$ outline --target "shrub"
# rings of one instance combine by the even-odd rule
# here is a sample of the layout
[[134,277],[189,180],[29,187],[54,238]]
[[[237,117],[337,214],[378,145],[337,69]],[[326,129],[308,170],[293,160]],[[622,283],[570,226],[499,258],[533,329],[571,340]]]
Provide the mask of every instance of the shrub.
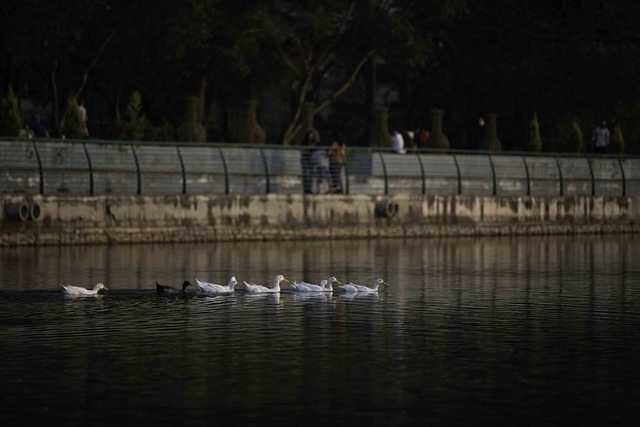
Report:
[[530,127],[530,133],[527,148],[528,151],[535,152],[540,152],[542,149],[542,139],[541,141],[539,122],[538,123],[537,113],[534,112]]
[[140,93],[134,90],[124,112],[125,119],[120,127],[120,139],[132,141],[139,141],[143,140],[148,124],[147,120],[142,110],[142,101]]
[[625,146],[624,139],[620,126],[616,124],[613,127],[611,135],[611,143],[610,141],[611,149],[612,154],[624,154],[625,150]]
[[66,138],[77,139],[84,137],[84,126],[80,110],[78,106],[77,99],[74,97],[69,97],[66,109],[64,114],[61,128],[61,132]]
[[580,125],[575,121],[573,121],[569,131],[567,149],[568,147],[569,152],[582,153],[585,151],[584,140],[583,134]]
[[1,113],[2,123],[2,134],[5,136],[18,136],[22,128],[22,118],[21,116],[17,98],[11,86],[10,85],[5,99],[3,100]]

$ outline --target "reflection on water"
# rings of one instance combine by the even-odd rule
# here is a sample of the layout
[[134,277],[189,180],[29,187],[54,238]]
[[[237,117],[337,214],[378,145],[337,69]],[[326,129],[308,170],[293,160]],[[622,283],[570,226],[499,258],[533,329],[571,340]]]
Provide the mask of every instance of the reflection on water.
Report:
[[[0,417],[13,425],[57,421],[74,424],[173,425],[271,425],[294,422],[313,426],[366,421],[377,425],[580,424],[596,422],[631,425],[638,421],[635,406],[640,396],[640,295],[636,257],[640,240],[632,236],[553,237],[246,243],[0,249],[0,347],[3,351],[3,391],[0,395]],[[245,294],[241,284],[233,295],[155,295],[155,281],[179,286],[185,280],[224,283],[231,277],[270,285],[275,274],[316,283],[327,277],[369,285],[380,276],[390,285],[374,295],[295,293],[284,283],[282,294]],[[64,298],[59,283],[89,287],[101,280],[111,291],[91,298]]]

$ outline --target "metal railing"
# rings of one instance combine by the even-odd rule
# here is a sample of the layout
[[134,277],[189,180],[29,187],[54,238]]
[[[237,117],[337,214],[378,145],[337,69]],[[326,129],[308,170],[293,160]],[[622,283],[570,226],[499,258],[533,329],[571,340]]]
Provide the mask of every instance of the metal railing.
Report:
[[[0,193],[72,194],[79,195],[123,194],[153,195],[172,194],[230,194],[303,193],[302,146],[286,146],[226,144],[152,143],[101,141],[37,140],[0,140]],[[520,195],[543,196],[640,196],[640,158],[607,156],[541,155],[530,153],[452,151],[426,151],[418,153],[396,154],[388,150],[357,147],[348,147],[346,163],[340,174],[344,193],[382,195],[406,193],[410,194],[515,196]],[[318,183],[314,175],[312,189],[313,193],[325,193],[331,188],[326,180]]]

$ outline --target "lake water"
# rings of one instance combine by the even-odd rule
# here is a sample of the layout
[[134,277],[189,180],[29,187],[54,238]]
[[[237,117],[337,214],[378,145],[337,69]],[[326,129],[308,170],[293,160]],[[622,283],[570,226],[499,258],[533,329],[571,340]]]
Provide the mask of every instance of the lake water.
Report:
[[[9,425],[41,424],[158,426],[265,425],[330,425],[360,423],[379,425],[638,425],[640,393],[640,237],[615,235],[609,236],[420,239],[111,246],[0,249],[0,348],[2,352],[0,419]],[[271,285],[276,273],[293,280],[318,281],[334,274],[340,281],[370,284],[380,276],[390,284],[376,295],[348,296],[336,291],[329,295],[298,295],[285,284],[280,294],[248,295],[239,285],[236,294],[217,296],[157,296],[154,282],[176,285],[197,279],[226,284],[230,277]],[[110,289],[99,297],[64,298],[60,283],[89,287],[103,281]]]

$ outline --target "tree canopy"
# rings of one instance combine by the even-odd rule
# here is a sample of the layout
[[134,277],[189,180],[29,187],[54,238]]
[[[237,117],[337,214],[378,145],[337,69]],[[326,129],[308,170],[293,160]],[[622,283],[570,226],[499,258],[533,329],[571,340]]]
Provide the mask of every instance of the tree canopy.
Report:
[[304,122],[304,105],[313,105],[314,125],[326,140],[337,132],[351,145],[367,145],[375,108],[386,107],[392,126],[405,129],[431,128],[431,109],[443,110],[443,127],[452,148],[478,148],[482,137],[478,119],[496,113],[498,134],[503,150],[527,150],[534,116],[539,129],[542,151],[569,151],[574,149],[569,137],[577,126],[583,134],[588,149],[592,128],[603,119],[614,124],[628,154],[640,152],[640,85],[634,78],[640,65],[640,32],[635,21],[640,4],[632,0],[600,1],[543,0],[534,2],[507,0],[329,0],[325,1],[231,0],[71,0],[60,3],[38,0],[0,2],[0,95],[6,100],[12,87],[24,115],[36,112],[45,119],[53,135],[60,131],[69,98],[84,100],[89,113],[92,138],[123,138],[121,121],[130,120],[129,101],[135,93],[137,114],[145,118],[144,133],[136,132],[136,138],[175,138],[185,116],[185,99],[197,98],[196,120],[206,131],[207,142],[234,141],[229,130],[233,107],[255,101],[258,124],[265,129],[267,143],[297,144]]

